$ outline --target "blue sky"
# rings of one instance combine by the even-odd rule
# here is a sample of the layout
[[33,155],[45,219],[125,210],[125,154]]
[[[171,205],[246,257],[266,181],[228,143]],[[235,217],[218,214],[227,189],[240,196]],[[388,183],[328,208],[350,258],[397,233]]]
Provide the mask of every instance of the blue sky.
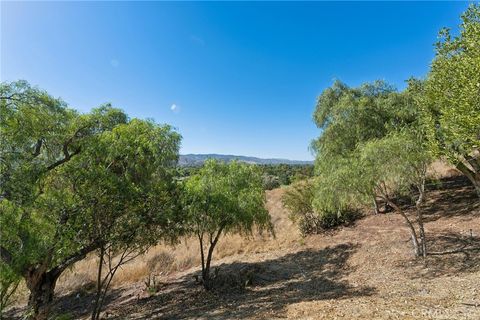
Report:
[[1,2],[1,81],[24,79],[63,99],[73,107],[85,112],[107,101],[125,110],[131,117],[152,118],[158,122],[171,124],[183,135],[181,153],[219,153],[295,159],[313,159],[307,146],[320,133],[311,119],[317,96],[337,78],[352,86],[377,79],[383,79],[401,88],[410,76],[424,77],[434,54],[433,47],[439,29],[444,26],[455,27],[459,24],[459,17],[469,3],[463,2],[267,2],[192,3],[127,2]]

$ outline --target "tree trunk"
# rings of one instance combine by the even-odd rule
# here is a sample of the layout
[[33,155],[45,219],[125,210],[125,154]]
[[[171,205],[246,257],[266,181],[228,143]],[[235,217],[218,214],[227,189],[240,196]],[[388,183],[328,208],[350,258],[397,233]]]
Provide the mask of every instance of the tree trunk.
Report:
[[425,200],[425,184],[426,166],[422,171],[422,177],[417,187],[419,194],[416,203],[417,223],[419,227],[420,243],[421,245],[420,252],[424,259],[426,258],[427,252],[426,239],[423,221],[423,210],[422,206]]
[[373,198],[374,210],[374,214],[377,215],[380,213],[380,212],[379,208],[378,203],[375,195]]
[[99,319],[100,312],[99,307],[100,299],[102,292],[102,287],[103,283],[102,278],[102,273],[104,261],[104,254],[105,250],[103,245],[100,249],[99,258],[99,262],[97,274],[97,290],[95,299],[92,312],[91,319],[94,320]]
[[203,232],[202,234],[198,233],[198,236],[200,248],[201,257],[202,271],[202,279],[205,271],[205,259],[204,254],[203,237]]
[[46,320],[48,317],[53,299],[55,286],[60,273],[54,271],[46,272],[37,268],[28,271],[25,277],[26,285],[30,291],[30,295],[28,301],[28,309],[31,313],[29,317],[30,319],[39,320]]
[[411,221],[410,220],[400,207],[399,207],[394,203],[388,199],[386,199],[387,203],[404,218],[410,231],[413,245],[414,249],[414,253],[416,257],[420,256],[420,247],[417,235],[414,227]]
[[204,287],[207,291],[212,289],[212,282],[210,276],[210,267],[214,249],[223,230],[223,226],[218,230],[217,234],[213,240],[212,240],[210,235],[210,245],[206,259],[205,267],[203,270],[202,275],[203,283]]
[[212,244],[209,248],[206,260],[205,269],[204,267],[203,273],[202,275],[204,288],[209,291],[212,287],[210,276],[210,268],[212,256],[213,255],[214,245]]
[[213,242],[211,242],[206,259],[205,267],[202,275],[204,287],[207,291],[212,289],[212,283],[210,277],[210,267],[214,249],[216,244],[218,240],[217,236]]
[[421,209],[417,209],[417,213],[419,229],[420,238],[421,244],[421,248],[420,252],[424,258],[426,257],[427,253],[426,239],[423,222],[423,214]]
[[470,180],[474,187],[479,198],[480,198],[480,172],[477,172],[473,170],[468,167],[462,162],[458,162],[456,168],[460,171]]

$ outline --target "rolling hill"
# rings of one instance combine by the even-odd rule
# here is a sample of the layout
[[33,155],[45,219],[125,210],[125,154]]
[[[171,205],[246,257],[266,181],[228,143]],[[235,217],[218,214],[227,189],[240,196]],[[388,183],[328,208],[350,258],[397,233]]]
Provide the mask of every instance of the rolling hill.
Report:
[[179,164],[181,166],[198,166],[203,164],[207,159],[211,158],[227,162],[235,160],[242,162],[254,164],[281,164],[298,165],[313,164],[313,161],[309,161],[293,160],[273,158],[266,159],[254,157],[246,156],[233,155],[215,154],[187,154],[183,155],[180,155]]

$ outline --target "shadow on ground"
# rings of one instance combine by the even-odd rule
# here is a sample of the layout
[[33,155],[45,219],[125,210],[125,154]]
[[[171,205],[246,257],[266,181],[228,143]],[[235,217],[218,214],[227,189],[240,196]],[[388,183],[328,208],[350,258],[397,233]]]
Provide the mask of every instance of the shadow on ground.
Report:
[[416,270],[412,274],[412,278],[434,278],[444,276],[457,275],[463,273],[471,273],[480,271],[480,237],[472,234],[464,234],[449,232],[428,239],[428,249],[430,253],[427,257],[425,261],[418,259],[415,264]]
[[425,222],[435,221],[441,218],[447,218],[455,216],[463,216],[467,215],[472,218],[480,215],[480,201],[470,181],[464,176],[454,176],[441,179],[435,183],[431,183],[427,189],[427,199],[428,205],[424,208]]
[[459,217],[467,222],[480,216],[480,201],[470,181],[464,176],[452,176],[433,181],[429,181],[427,189],[427,203],[423,209],[425,226],[427,233],[427,250],[429,254],[425,260],[419,259],[411,262],[412,268],[409,272],[412,278],[432,278],[480,271],[480,236],[471,230],[465,230],[461,232],[443,232],[439,233],[429,232],[429,222],[434,222],[446,218]]
[[319,250],[307,250],[285,255],[279,258],[255,263],[240,263],[224,264],[219,267],[219,275],[223,274],[224,280],[239,274],[246,274],[247,286],[240,291],[236,285],[229,291],[226,287],[222,286],[213,292],[206,292],[194,282],[194,274],[187,275],[179,283],[167,284],[161,292],[154,296],[133,301],[122,305],[115,310],[110,310],[120,319],[129,314],[131,318],[140,319],[168,319],[203,318],[214,319],[258,317],[263,318],[271,318],[285,313],[285,307],[293,303],[329,299],[338,299],[369,295],[375,292],[375,288],[365,287],[353,287],[343,279],[348,273],[352,272],[347,263],[348,258],[354,253],[358,246],[351,244],[343,244]]
[[[51,317],[48,319],[76,319],[85,317],[90,315],[92,311],[92,302],[94,301],[95,295],[93,288],[91,289],[79,288],[79,289],[64,295],[56,296],[53,302],[51,312]],[[16,320],[25,319],[25,314],[27,310],[27,306],[19,308],[14,308],[8,311],[8,312],[3,319],[14,319]],[[119,289],[111,289],[105,300],[104,307],[103,309],[107,309],[108,304],[114,301],[120,297],[123,291]]]

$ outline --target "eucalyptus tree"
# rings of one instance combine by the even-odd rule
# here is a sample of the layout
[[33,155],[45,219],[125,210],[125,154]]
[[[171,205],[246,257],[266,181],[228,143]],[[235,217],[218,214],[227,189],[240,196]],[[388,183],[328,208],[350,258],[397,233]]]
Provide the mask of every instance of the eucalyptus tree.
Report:
[[87,209],[87,217],[83,216],[83,223],[87,222],[92,223],[85,229],[89,231],[88,239],[98,238],[101,243],[98,249],[99,256],[97,294],[91,319],[98,319],[103,303],[111,282],[118,268],[144,252],[147,248],[161,240],[174,240],[181,224],[176,195],[177,188],[173,179],[174,169],[177,161],[180,137],[167,126],[160,126],[152,122],[135,119],[126,124],[118,125],[112,130],[101,135],[96,145],[85,154],[81,161],[74,162],[69,166],[68,183],[76,187],[74,203]]
[[462,17],[462,21],[458,36],[452,36],[448,29],[443,29],[440,33],[440,39],[436,46],[436,55],[426,82],[426,101],[430,106],[435,116],[436,139],[439,145],[441,154],[447,157],[460,171],[466,175],[476,188],[477,193],[480,198],[480,4],[471,4]]
[[202,265],[202,276],[203,284],[206,290],[212,289],[213,283],[210,273],[210,269],[213,253],[221,235],[227,233],[239,233],[245,235],[251,234],[255,227],[261,231],[265,229],[273,233],[273,230],[269,214],[265,207],[266,200],[263,188],[261,170],[256,166],[234,162],[226,164],[213,160],[207,160],[198,173],[188,178],[185,183],[184,190],[184,203],[188,218],[188,230],[198,238]]
[[29,317],[37,319],[47,319],[57,280],[64,270],[90,253],[108,245],[136,242],[148,244],[156,237],[170,234],[175,205],[171,202],[174,186],[170,171],[177,161],[180,136],[169,127],[135,119],[131,120],[120,110],[107,106],[103,106],[87,114],[80,114],[67,107],[65,103],[23,82],[1,84],[1,128],[2,132],[1,161],[1,200],[0,204],[2,232],[0,240],[2,261],[23,277],[30,292],[29,303]]
[[[415,256],[427,256],[427,247],[423,219],[422,205],[425,199],[425,185],[427,169],[432,160],[432,154],[423,139],[416,136],[409,130],[394,132],[381,139],[373,139],[357,147],[357,157],[354,161],[355,165],[354,191],[359,193],[357,199],[368,198],[373,190],[377,196],[387,203],[399,214],[403,217],[410,232]],[[416,207],[416,219],[412,220],[395,200],[399,196],[407,196],[414,200]],[[411,192],[414,185],[415,192]]]
[[[376,81],[372,83],[366,83],[354,89],[337,80],[333,85],[322,92],[318,99],[314,115],[314,121],[321,130],[320,137],[312,142],[312,148],[316,153],[315,167],[316,175],[320,176],[319,181],[331,181],[337,174],[341,175],[348,174],[341,171],[348,169],[348,164],[353,153],[358,145],[373,139],[379,139],[386,136],[391,131],[402,127],[409,126],[415,121],[417,111],[412,98],[405,94],[400,93],[392,86],[382,81]],[[345,188],[324,182],[319,182],[314,202],[314,207],[319,214],[326,215],[340,215],[344,212],[348,212],[351,201],[347,201],[350,193],[349,188]],[[371,199],[376,203],[376,195],[372,190]],[[340,193],[344,197],[339,197]]]
[[[313,208],[320,214],[335,214],[340,215],[352,206],[369,203],[374,198],[379,198],[394,207],[404,218],[411,232],[416,255],[426,254],[421,206],[424,201],[426,170],[433,154],[428,142],[430,134],[430,115],[418,102],[418,93],[415,80],[411,80],[407,91],[399,92],[382,82],[364,85],[358,88],[352,88],[337,82],[320,96],[314,116],[318,126],[322,129],[322,135],[312,144],[317,153],[315,165],[319,183],[316,187],[313,199]],[[393,196],[404,193],[416,198],[419,234],[422,240],[419,241],[414,225],[409,218],[393,200]],[[410,185],[416,186],[418,192],[412,194]]]
[[[2,138],[0,148],[0,217],[1,221],[0,254],[3,263],[11,270],[25,278],[27,285],[32,291],[29,303],[33,308],[42,298],[51,299],[50,292],[40,299],[41,282],[51,283],[52,278],[58,278],[57,274],[66,268],[71,257],[67,255],[55,262],[56,268],[47,274],[55,249],[51,243],[56,240],[51,234],[52,230],[46,227],[55,224],[55,216],[49,212],[40,212],[38,200],[44,193],[46,179],[57,172],[59,168],[76,158],[93,137],[119,123],[126,122],[126,116],[118,110],[106,107],[98,109],[87,115],[81,115],[74,110],[67,107],[63,101],[52,97],[45,92],[30,86],[25,80],[11,83],[1,83],[0,88],[0,134]],[[6,272],[1,272],[2,280],[7,276]],[[40,308],[35,307],[34,313]]]

